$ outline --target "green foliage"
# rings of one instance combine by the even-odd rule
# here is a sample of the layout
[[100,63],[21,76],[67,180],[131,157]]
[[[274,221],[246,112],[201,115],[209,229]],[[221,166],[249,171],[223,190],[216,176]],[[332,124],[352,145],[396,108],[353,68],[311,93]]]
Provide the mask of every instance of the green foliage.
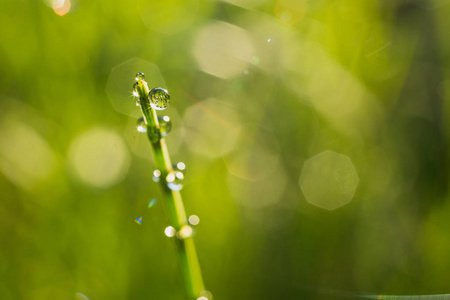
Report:
[[[358,294],[440,294],[448,292],[450,212],[448,189],[448,124],[450,40],[448,36],[450,4],[445,0],[385,1],[377,0],[355,1],[248,0],[94,1],[73,1],[69,13],[59,16],[47,1],[0,1],[0,299],[72,299],[81,292],[91,299],[179,299],[185,297],[174,243],[164,235],[164,228],[177,225],[167,218],[159,185],[152,182],[152,157],[146,136],[136,131],[136,118],[141,115],[133,100],[130,79],[137,72],[145,72],[150,87],[161,87],[171,92],[171,106],[164,111],[174,125],[166,138],[171,159],[188,162],[183,190],[185,210],[200,217],[195,236],[203,277],[216,299],[330,299],[315,292],[324,289],[352,291]],[[305,163],[324,153],[333,153],[347,164],[339,169],[329,167],[334,160],[318,160],[325,168],[309,165],[315,178],[302,176]],[[308,182],[315,191],[331,210],[318,207],[303,190]],[[336,193],[342,191],[351,196],[336,206]],[[357,174],[350,184],[345,184],[349,169]],[[152,198],[158,201],[148,208]],[[134,222],[142,216],[142,225]]]

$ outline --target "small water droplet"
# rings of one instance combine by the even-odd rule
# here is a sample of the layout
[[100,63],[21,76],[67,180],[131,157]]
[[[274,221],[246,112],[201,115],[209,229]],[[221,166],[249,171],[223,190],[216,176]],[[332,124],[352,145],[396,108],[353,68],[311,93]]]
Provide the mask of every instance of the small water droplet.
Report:
[[143,217],[142,216],[140,217],[135,219],[135,222],[140,225],[142,224]]
[[244,70],[243,73],[244,75],[248,75],[249,73],[249,71],[248,70]]
[[163,137],[167,136],[170,132],[172,128],[172,124],[170,118],[167,116],[158,116],[158,121],[159,121],[161,137]]
[[147,132],[147,125],[144,118],[142,117],[137,120],[137,129],[139,132],[143,132],[143,133]]
[[271,42],[271,38],[268,38],[267,42],[270,43]]
[[181,227],[180,231],[176,233],[177,238],[181,239],[185,239],[191,237],[192,237],[194,232],[192,227],[188,225],[185,225]]
[[169,227],[166,227],[164,233],[165,231],[165,235],[168,237],[171,237],[175,236],[176,232],[175,228],[171,226],[167,226]]
[[213,298],[213,296],[211,292],[206,290],[205,290],[201,292],[199,298],[198,296],[197,300],[212,300]]
[[169,106],[170,102],[170,98],[169,94],[166,89],[160,88],[153,88],[149,93],[149,98],[150,104],[154,109],[159,110],[163,110]]
[[166,178],[166,181],[169,188],[170,189],[174,191],[179,191],[183,188],[184,180],[184,175],[182,172],[178,171],[174,171],[169,173]]
[[148,208],[150,208],[154,206],[156,204],[157,200],[156,198],[152,198],[149,203],[148,206]]
[[181,162],[179,162],[173,167],[180,171],[185,171],[186,167],[185,163]]
[[145,77],[144,73],[140,72],[139,71],[136,75],[136,81],[144,80],[145,78]]
[[134,83],[133,86],[133,96],[139,98],[139,94],[137,90],[137,83]]
[[154,169],[153,176],[152,180],[155,182],[159,182],[160,181],[161,171],[157,169],[155,171]]
[[189,216],[188,220],[189,224],[193,225],[194,226],[198,225],[200,221],[199,217],[196,215],[193,215]]

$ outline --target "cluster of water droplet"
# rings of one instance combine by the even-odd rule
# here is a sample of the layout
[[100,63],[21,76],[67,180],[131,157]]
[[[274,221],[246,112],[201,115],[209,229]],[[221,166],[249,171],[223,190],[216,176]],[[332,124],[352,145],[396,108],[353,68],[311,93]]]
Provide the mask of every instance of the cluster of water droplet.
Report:
[[[172,124],[170,118],[167,116],[158,116],[158,120],[159,128],[149,128],[149,127],[144,117],[139,118],[137,121],[137,131],[147,133],[152,141],[156,141],[161,138],[167,136],[170,132],[172,128]],[[160,88],[154,88],[149,92],[148,99],[151,107],[157,110],[162,110],[168,107],[170,102],[170,98],[169,94],[166,89]],[[133,95],[137,98],[136,103],[137,106],[141,106],[139,93],[137,89],[139,82],[145,79],[144,73],[136,73],[136,81],[133,86]]]
[[173,166],[173,171],[169,172],[166,178],[167,185],[170,189],[174,191],[178,191],[182,189],[183,188],[185,175],[184,174],[186,167],[184,163],[180,162],[174,165]]
[[[152,108],[156,109],[157,110],[163,110],[167,108],[170,103],[170,96],[168,92],[168,91],[163,88],[157,87],[158,88],[154,88],[149,92],[148,97],[149,102]],[[136,105],[140,107],[140,98],[139,93],[137,89],[138,85],[139,82],[145,80],[145,75],[140,72],[136,74],[136,79],[135,77],[136,82],[133,85],[133,96],[137,97],[137,101]]]
[[197,225],[199,223],[199,219],[198,216],[193,215],[188,218],[188,220],[189,224],[185,225],[183,225],[177,232],[176,230],[173,226],[169,226],[165,228],[165,235],[168,237],[172,237],[176,236],[179,239],[184,239],[192,237],[194,234],[194,230],[193,226]]

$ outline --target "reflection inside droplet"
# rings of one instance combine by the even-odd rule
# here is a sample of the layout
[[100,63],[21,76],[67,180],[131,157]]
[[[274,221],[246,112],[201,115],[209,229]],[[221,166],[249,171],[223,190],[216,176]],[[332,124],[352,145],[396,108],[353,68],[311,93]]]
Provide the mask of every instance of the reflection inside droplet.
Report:
[[152,107],[153,108],[157,110],[163,110],[167,108],[170,103],[170,97],[168,91],[162,88],[153,88],[149,93],[149,100]]
[[189,224],[193,225],[194,226],[199,224],[200,220],[198,216],[196,215],[193,215],[189,216],[188,220]]
[[176,232],[175,228],[171,226],[169,226],[165,228],[165,234],[167,237],[171,237],[175,236]]
[[142,216],[140,217],[135,219],[135,222],[140,225],[142,224],[143,217]]

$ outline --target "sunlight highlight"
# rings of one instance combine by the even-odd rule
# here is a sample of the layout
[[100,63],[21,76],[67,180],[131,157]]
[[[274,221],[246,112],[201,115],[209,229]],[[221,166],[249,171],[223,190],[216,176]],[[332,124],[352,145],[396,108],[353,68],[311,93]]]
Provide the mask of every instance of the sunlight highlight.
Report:
[[71,4],[70,0],[56,0],[52,1],[52,7],[55,13],[60,16],[63,16],[69,12],[71,8]]

